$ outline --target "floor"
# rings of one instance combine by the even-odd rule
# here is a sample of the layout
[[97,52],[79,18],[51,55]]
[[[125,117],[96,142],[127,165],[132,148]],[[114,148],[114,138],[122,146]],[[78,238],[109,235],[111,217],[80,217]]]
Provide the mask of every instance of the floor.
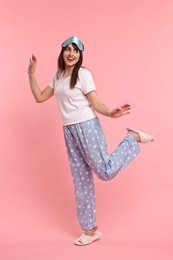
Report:
[[155,260],[173,260],[173,245],[170,244],[156,243],[153,241],[126,241],[110,240],[106,237],[103,236],[100,240],[96,242],[91,245],[83,247],[73,246],[73,237],[63,237],[62,239],[52,240],[37,241],[33,239],[32,241],[20,241],[4,243],[1,244],[1,259],[4,260],[55,260],[59,259],[63,260],[70,259],[87,259],[92,258],[103,259],[134,260],[150,259]]

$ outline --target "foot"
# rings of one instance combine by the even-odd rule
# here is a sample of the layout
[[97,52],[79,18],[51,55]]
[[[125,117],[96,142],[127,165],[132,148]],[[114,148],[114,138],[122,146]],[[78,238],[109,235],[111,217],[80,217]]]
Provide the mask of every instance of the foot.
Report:
[[142,132],[138,130],[131,128],[127,128],[129,134],[132,134],[137,141],[143,143],[145,143],[150,142],[154,140],[153,136],[150,135]]
[[91,236],[92,235],[87,235],[83,233],[81,236],[74,241],[74,244],[78,246],[85,246],[90,244],[94,242],[100,238],[102,234],[102,233],[98,231],[94,231],[96,232]]
[[141,140],[139,134],[131,130],[128,130],[128,134],[130,134],[135,138],[137,142],[141,142]]

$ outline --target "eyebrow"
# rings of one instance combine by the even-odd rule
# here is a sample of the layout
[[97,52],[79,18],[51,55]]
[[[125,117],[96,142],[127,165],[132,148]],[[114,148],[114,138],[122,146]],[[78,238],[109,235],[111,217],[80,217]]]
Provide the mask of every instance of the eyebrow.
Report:
[[65,47],[71,49],[73,48],[75,51],[79,51],[78,47],[74,44],[72,43],[71,42],[72,46],[69,46],[70,44]]

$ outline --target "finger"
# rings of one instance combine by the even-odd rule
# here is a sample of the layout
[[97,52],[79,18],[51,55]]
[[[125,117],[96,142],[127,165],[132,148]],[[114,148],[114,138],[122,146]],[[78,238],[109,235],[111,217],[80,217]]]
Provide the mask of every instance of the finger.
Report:
[[35,62],[37,62],[37,60],[34,54],[32,56],[32,60]]
[[122,109],[125,110],[131,109],[131,106],[122,106]]
[[123,109],[126,111],[132,109],[130,108],[132,107],[128,107]]
[[33,63],[33,62],[31,58],[30,58],[29,62],[31,66]]
[[125,104],[121,106],[124,108],[128,108],[132,106],[129,104]]

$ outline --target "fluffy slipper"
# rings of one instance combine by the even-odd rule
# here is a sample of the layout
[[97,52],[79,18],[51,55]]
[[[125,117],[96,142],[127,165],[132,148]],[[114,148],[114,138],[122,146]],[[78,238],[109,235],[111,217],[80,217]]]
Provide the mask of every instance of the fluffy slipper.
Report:
[[97,231],[91,236],[83,234],[78,238],[75,240],[74,244],[80,246],[88,245],[99,239],[101,237],[102,233],[98,231]]
[[133,128],[127,128],[128,131],[132,131],[139,134],[140,139],[141,143],[146,143],[154,140],[153,136],[150,135],[142,132]]

